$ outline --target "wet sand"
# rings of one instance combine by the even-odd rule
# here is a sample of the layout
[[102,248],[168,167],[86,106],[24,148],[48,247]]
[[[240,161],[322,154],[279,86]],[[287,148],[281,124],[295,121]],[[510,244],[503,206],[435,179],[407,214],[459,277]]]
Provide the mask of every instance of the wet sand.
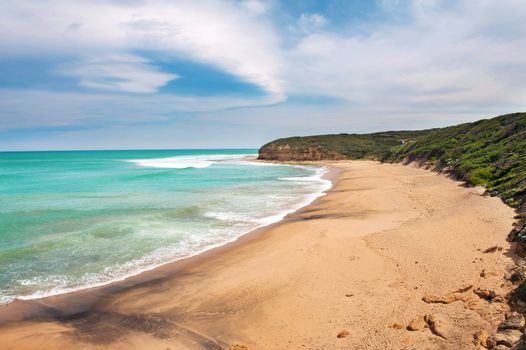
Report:
[[[237,344],[239,349],[423,349],[474,349],[473,334],[482,329],[492,332],[504,316],[507,304],[480,299],[472,290],[485,287],[503,295],[512,287],[502,279],[513,262],[506,238],[513,222],[513,210],[496,198],[484,197],[479,191],[432,172],[412,167],[367,161],[333,163],[339,170],[335,185],[325,196],[277,224],[245,236],[239,241],[195,258],[156,270],[115,286],[29,303],[22,302],[0,311],[0,317],[13,321],[0,327],[0,343],[3,349],[220,349]],[[432,333],[429,328],[411,332],[404,328],[411,320],[429,314],[443,321],[445,338]],[[422,297],[431,295],[441,296],[469,286],[456,301],[447,304],[423,302]],[[503,248],[490,253],[482,252],[495,244]],[[37,315],[48,318],[30,319]]]

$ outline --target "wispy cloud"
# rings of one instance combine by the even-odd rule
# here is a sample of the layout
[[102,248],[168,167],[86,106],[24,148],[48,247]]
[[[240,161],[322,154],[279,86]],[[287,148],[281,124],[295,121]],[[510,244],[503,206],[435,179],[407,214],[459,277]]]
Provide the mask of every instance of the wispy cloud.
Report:
[[439,1],[415,1],[408,9],[408,20],[402,23],[374,23],[357,34],[347,34],[343,32],[328,32],[307,34],[291,51],[289,61],[297,62],[289,72],[289,91],[311,92],[316,90],[345,99],[355,104],[372,106],[380,102],[387,107],[397,108],[410,106],[423,113],[432,113],[438,104],[446,104],[463,109],[489,103],[501,104],[506,102],[512,105],[521,103],[526,92],[525,76],[526,68],[526,29],[521,19],[526,17],[526,3],[514,1],[495,2],[481,1],[474,3],[469,1],[459,2],[451,6]]
[[295,27],[294,28],[299,31],[303,33],[308,33],[312,32],[317,31],[322,28],[326,25],[328,21],[323,15],[315,13],[311,14],[307,14],[303,13],[299,18]]
[[71,65],[67,65],[57,69],[57,73],[67,76],[78,78],[80,86],[89,88],[136,93],[153,93],[170,81],[179,78],[174,74],[161,72],[157,67],[150,65],[148,60],[137,56],[129,55],[110,55],[108,56],[99,56]]
[[184,114],[209,113],[207,112],[223,113],[227,110],[272,105],[276,103],[273,96],[265,96],[249,99],[233,96],[228,97],[220,96],[176,96],[167,94],[138,94],[133,96],[117,94],[71,92],[34,90],[0,89],[0,130],[16,128],[22,128],[87,124],[102,120],[122,124],[163,121]]
[[[6,0],[2,5],[3,9],[0,15],[0,31],[5,34],[0,39],[0,49],[13,53],[43,51],[47,53],[88,54],[110,51],[120,53],[132,50],[159,50],[209,63],[258,86],[278,97],[285,97],[279,76],[281,65],[278,35],[270,24],[262,15],[265,11],[265,4],[256,1],[242,2],[231,2],[208,0],[190,2],[186,1],[148,0],[139,2],[75,1],[51,0],[44,1],[30,0],[22,2]],[[86,72],[81,78],[91,86],[102,86],[90,80]],[[100,80],[102,71],[99,67],[91,70]]]

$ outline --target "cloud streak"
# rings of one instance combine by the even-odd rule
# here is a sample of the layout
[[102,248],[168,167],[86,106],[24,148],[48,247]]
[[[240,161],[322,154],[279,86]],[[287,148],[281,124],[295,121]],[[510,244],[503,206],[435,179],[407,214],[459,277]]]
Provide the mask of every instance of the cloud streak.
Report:
[[[112,52],[119,54],[132,50],[157,50],[209,63],[260,87],[277,98],[284,98],[284,92],[279,78],[280,64],[279,38],[273,27],[262,17],[266,6],[256,1],[242,3],[207,0],[192,2],[185,1],[149,0],[138,2],[79,1],[50,0],[44,1],[30,0],[22,2],[5,0],[0,18],[0,31],[7,34],[0,37],[0,49],[11,54],[43,51],[48,54],[73,53],[92,56],[96,53]],[[85,85],[111,87],[90,80],[85,73],[81,77]],[[91,68],[97,80],[107,70],[99,66]]]
[[0,131],[9,129],[54,126],[79,125],[89,125],[95,122],[99,124],[124,124],[147,123],[163,121],[182,115],[193,115],[201,113],[224,113],[228,110],[233,109],[253,108],[276,104],[272,96],[264,96],[257,98],[248,99],[241,97],[210,96],[197,98],[193,96],[177,96],[165,94],[140,94],[131,96],[119,94],[68,92],[62,92],[35,90],[0,89]]
[[80,86],[88,88],[135,93],[152,93],[157,92],[159,88],[165,85],[170,81],[179,78],[174,74],[161,72],[157,67],[150,65],[148,60],[137,56],[129,55],[111,55],[109,56],[98,56],[73,65],[68,65],[61,68],[57,69],[57,73],[66,76],[77,78]]

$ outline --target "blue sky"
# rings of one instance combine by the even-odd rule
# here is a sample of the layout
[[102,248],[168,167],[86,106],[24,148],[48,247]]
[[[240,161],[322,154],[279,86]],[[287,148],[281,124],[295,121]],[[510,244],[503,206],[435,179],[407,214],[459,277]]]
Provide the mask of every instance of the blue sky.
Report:
[[526,110],[526,4],[523,0],[481,1],[401,0],[264,1],[254,0],[93,0],[89,1],[41,0],[1,0],[0,25],[0,150],[255,147],[278,137],[311,134],[430,128]]

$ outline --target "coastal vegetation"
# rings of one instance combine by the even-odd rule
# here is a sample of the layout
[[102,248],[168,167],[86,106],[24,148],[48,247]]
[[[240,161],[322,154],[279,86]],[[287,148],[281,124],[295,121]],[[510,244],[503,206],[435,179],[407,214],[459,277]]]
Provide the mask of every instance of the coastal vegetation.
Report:
[[420,137],[409,141],[407,143],[390,148],[381,160],[388,161],[414,161],[423,162],[449,172],[472,185],[481,185],[487,188],[492,194],[501,196],[509,205],[517,207],[523,204],[526,198],[526,113],[516,113],[500,116],[495,118],[438,129],[430,130]]
[[334,152],[348,159],[377,158],[383,158],[388,151],[410,140],[415,140],[427,134],[428,130],[422,131],[391,131],[366,134],[349,134],[345,133],[328,135],[321,135],[301,137],[293,137],[278,139],[263,146],[260,150],[290,146],[289,147],[296,150],[314,148],[322,151]]

